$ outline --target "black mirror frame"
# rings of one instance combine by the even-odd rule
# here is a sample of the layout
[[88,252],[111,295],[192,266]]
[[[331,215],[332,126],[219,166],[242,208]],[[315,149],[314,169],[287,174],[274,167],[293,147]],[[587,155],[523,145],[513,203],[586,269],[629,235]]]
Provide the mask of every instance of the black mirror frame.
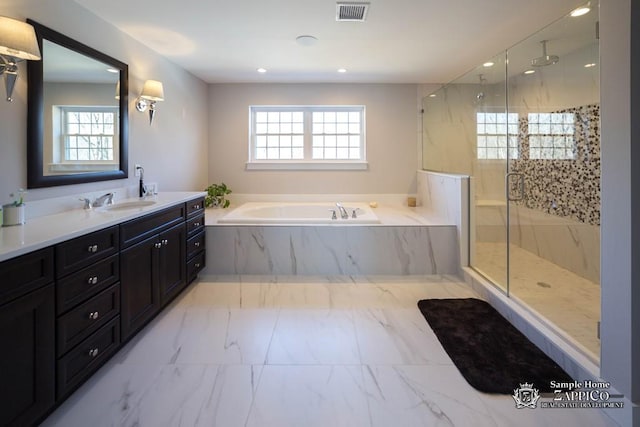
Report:
[[118,171],[109,171],[47,176],[43,175],[44,110],[43,59],[39,61],[28,61],[27,65],[28,77],[28,92],[27,101],[28,105],[27,122],[27,188],[38,188],[76,184],[128,178],[128,65],[36,22],[31,20],[26,21],[34,27],[41,53],[44,39],[102,62],[120,70],[120,103],[119,154],[120,166]]

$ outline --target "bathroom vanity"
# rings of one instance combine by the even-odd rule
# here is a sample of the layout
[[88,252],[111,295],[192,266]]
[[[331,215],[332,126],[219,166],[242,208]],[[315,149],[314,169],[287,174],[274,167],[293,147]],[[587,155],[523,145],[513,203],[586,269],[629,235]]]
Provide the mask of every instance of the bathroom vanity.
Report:
[[168,193],[161,196],[151,205],[137,208],[71,212],[38,218],[20,227],[5,228],[0,231],[0,337],[3,350],[0,356],[0,369],[3,384],[0,388],[0,425],[25,426],[35,424],[65,399],[139,331],[191,282],[204,266],[204,193]]

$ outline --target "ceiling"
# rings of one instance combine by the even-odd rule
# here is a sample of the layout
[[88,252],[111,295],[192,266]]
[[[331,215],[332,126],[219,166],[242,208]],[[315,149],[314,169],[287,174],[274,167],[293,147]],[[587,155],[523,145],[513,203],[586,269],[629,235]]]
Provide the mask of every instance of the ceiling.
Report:
[[[452,80],[485,60],[536,32],[584,2],[575,0],[371,0],[366,22],[336,22],[336,0],[243,0],[239,1],[203,0],[74,0],[79,4],[208,83],[233,82],[278,82],[443,83]],[[301,46],[294,40],[301,35],[311,35],[319,39],[314,46]],[[262,66],[268,70],[261,75],[256,70]],[[347,68],[347,73],[338,73],[337,68]]]

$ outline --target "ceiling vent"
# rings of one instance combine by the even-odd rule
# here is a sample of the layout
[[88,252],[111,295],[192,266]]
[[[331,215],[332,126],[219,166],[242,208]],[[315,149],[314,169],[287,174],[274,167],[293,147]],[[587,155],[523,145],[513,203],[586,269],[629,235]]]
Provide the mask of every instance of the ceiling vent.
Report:
[[367,14],[370,3],[339,2],[336,5],[336,21],[365,22]]

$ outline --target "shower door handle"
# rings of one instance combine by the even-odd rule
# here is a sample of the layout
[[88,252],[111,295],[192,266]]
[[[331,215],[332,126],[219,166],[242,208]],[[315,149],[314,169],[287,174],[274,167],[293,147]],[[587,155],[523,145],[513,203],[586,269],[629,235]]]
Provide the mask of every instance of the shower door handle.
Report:
[[[507,201],[522,201],[525,197],[525,182],[524,174],[512,172],[505,175],[505,187],[506,197]],[[511,191],[512,177],[518,180],[515,182],[519,194],[515,194]]]

